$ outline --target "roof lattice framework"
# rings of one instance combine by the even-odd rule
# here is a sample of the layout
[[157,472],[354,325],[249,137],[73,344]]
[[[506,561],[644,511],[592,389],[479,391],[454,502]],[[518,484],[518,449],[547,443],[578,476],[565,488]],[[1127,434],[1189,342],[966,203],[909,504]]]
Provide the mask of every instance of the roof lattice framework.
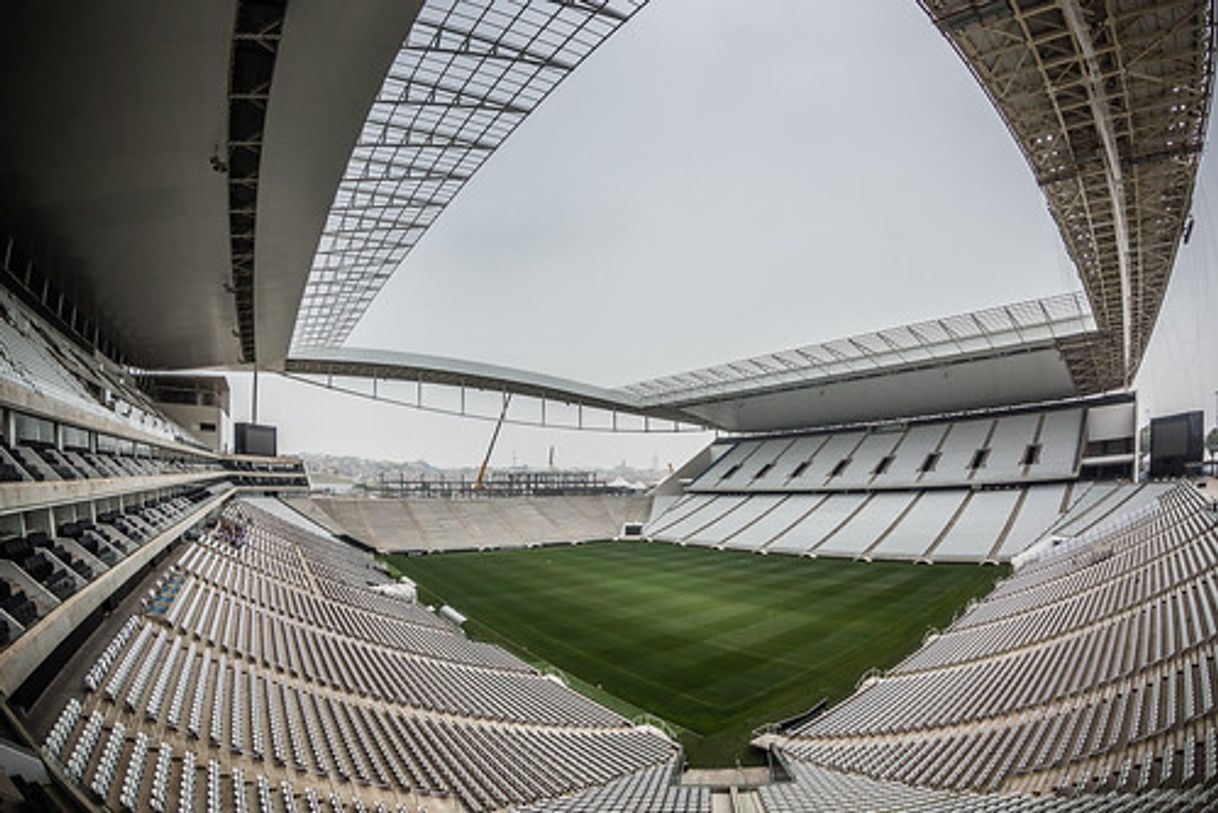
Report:
[[633,383],[622,388],[646,407],[689,405],[767,391],[798,388],[839,379],[881,374],[902,368],[946,364],[962,358],[981,355],[994,356],[1025,352],[1036,345],[1051,345],[1061,349],[1075,379],[1074,364],[1083,369],[1087,364],[1086,352],[1094,345],[1096,326],[1084,294],[1075,292],[940,318],[758,356]]
[[1214,2],[1208,0],[918,0],[976,76],[1011,131],[1033,171],[1079,273],[1108,349],[1080,367],[1088,389],[1110,389],[1129,384],[1137,370],[1157,318],[1189,212],[1212,97]]
[[453,197],[504,140],[580,62],[646,3],[640,0],[427,0],[386,76],[351,155],[328,216],[300,306],[293,339],[294,347],[342,344],[377,293]]
[[[1062,339],[1059,346],[1081,394],[1126,387],[1135,375],[1148,343],[1186,225],[1212,97],[1215,0],[917,0],[978,79],[1026,157],[1077,269],[1095,321],[1095,331],[1084,339]],[[427,0],[386,77],[351,156],[328,217],[297,318],[293,345],[297,350],[342,344],[377,293],[455,194],[489,156],[562,79],[644,4],[647,0]]]

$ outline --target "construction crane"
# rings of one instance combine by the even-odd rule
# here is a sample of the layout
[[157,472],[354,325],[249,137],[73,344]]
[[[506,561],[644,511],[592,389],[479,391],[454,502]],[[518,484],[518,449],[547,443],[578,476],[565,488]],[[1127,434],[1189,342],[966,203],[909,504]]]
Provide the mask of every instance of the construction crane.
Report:
[[500,433],[511,399],[511,393],[504,393],[501,412],[492,434],[490,442],[473,487],[474,491],[485,491],[485,479],[492,453]]

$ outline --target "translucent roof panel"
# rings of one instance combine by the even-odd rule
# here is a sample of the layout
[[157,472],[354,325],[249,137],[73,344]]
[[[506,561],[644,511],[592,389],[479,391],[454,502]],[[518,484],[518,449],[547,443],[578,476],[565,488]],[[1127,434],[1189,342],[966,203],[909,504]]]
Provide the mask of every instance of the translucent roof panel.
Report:
[[947,333],[954,338],[958,339],[975,337],[982,334],[984,329],[973,314],[950,316],[938,321]]
[[581,61],[645,4],[644,0],[426,0],[370,109],[329,211],[297,317],[293,347],[341,345],[379,291],[454,196],[505,139]]
[[988,310],[979,311],[976,315],[977,320],[982,324],[986,332],[998,332],[1010,330],[1014,327],[1013,322],[1009,314],[1003,309],[986,309]]
[[915,349],[923,342],[907,327],[900,327],[882,331],[877,335],[880,335],[895,347],[903,349]]
[[913,324],[831,341],[636,383],[623,388],[649,405],[675,404],[728,395],[741,395],[798,382],[815,382],[843,376],[894,371],[905,365],[1042,344],[1067,336],[1076,336],[1095,329],[1085,293],[1077,292]]

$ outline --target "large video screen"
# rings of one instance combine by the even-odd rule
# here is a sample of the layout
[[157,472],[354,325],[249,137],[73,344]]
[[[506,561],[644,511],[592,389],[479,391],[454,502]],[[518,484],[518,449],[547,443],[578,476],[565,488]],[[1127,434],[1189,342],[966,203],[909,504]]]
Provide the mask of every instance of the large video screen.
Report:
[[260,425],[248,423],[236,423],[235,428],[235,450],[237,454],[244,454],[272,457],[277,455],[277,432],[276,427],[268,425]]
[[1150,426],[1150,473],[1152,477],[1182,476],[1187,466],[1201,462],[1203,457],[1203,412],[1194,411],[1152,419]]
[[1174,416],[1170,418],[1152,421],[1151,449],[1156,456],[1175,457],[1185,457],[1188,451],[1189,443],[1189,424],[1185,416]]

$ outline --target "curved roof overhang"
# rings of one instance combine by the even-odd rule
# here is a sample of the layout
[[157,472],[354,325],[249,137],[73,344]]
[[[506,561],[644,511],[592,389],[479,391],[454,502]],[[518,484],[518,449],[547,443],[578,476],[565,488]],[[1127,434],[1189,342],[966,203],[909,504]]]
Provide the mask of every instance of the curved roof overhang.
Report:
[[1084,294],[1078,293],[1027,301],[888,329],[639,382],[624,388],[638,398],[641,406],[677,409],[704,423],[733,431],[768,431],[961,412],[1010,405],[1058,400],[1099,393],[1108,390],[1095,362],[1109,351],[1108,340],[1097,328]]
[[63,296],[107,326],[120,353],[147,366],[185,366],[236,361],[236,321],[232,298],[224,289],[228,252],[226,179],[208,163],[224,143],[230,49],[236,0],[197,3],[149,3],[120,0],[106,3],[5,3],[0,14],[0,103],[5,123],[0,129],[0,216],[4,229],[33,261],[37,287],[53,284]]
[[[138,367],[174,369],[258,362],[272,367],[285,356],[305,281],[336,188],[370,105],[421,3],[387,0],[335,3],[318,0],[212,0],[202,3],[152,3],[116,0],[102,4],[6,3],[0,13],[0,102],[6,125],[0,128],[0,234],[10,238],[33,263],[33,284],[54,287],[56,310],[82,311],[111,332],[117,354]],[[262,108],[250,144],[233,144],[252,111]],[[237,66],[243,53],[257,70],[272,49],[273,72],[244,72]],[[255,271],[246,281],[240,277],[246,252]],[[229,185],[250,191],[250,200],[235,200]],[[260,160],[250,166],[248,146],[256,147]]]
[[[1090,302],[1103,341],[1091,344],[1086,373],[1092,391],[1129,386],[1149,341],[1188,216],[1212,96],[1214,0],[1122,0],[1101,4],[1072,0],[918,0],[962,58],[1007,125],[1040,184]],[[297,345],[329,345],[343,342],[374,296],[466,178],[554,85],[642,4],[642,0],[555,4],[546,11],[523,4],[509,11],[468,0],[425,5],[370,114],[326,226],[297,325]]]
[[1002,406],[1060,400],[1102,392],[1086,377],[1096,354],[1107,350],[1082,293],[1031,301],[904,326],[612,388],[514,368],[429,355],[359,348],[302,348],[284,363],[289,374],[411,381],[514,394],[730,431],[760,432],[971,411]]
[[581,405],[593,408],[684,421],[687,417],[678,411],[661,408],[646,410],[631,393],[619,389],[605,388],[552,375],[474,361],[422,354],[361,348],[323,348],[298,349],[285,363],[283,372],[299,375],[318,375],[376,380],[395,380],[467,388]]
[[360,0],[356,2],[328,2],[324,0],[290,1],[276,63],[266,126],[258,192],[253,305],[255,314],[258,365],[276,369],[286,357],[317,244],[349,157],[360,135],[361,126],[402,43],[422,6],[421,0]]
[[387,71],[349,155],[321,234],[295,326],[293,347],[337,346],[343,343],[380,290],[459,191],[526,118],[589,56],[640,9],[647,0],[565,0],[561,2],[486,2],[482,0],[432,0],[424,4]]
[[1099,360],[1099,372],[1107,388],[1130,385],[1152,334],[1191,209],[1192,195],[1206,135],[1213,90],[1215,0],[1112,0],[1102,3],[1079,0],[918,0],[970,69],[1011,132],[1036,178],[1090,300],[1099,330],[1110,337],[1108,356]]
[[[111,327],[125,360],[147,369],[281,364],[289,347],[339,344],[414,243],[470,175],[557,84],[640,8],[645,0],[501,4],[467,0],[337,3],[314,0],[232,0],[195,4],[118,1],[61,11],[54,3],[8,3],[0,14],[0,102],[10,125],[0,129],[0,225],[32,257],[61,317]],[[1069,0],[918,0],[980,82],[1027,158],[1076,265],[1093,312],[1097,336],[1059,343],[1077,388],[1093,393],[1128,385],[1148,342],[1186,223],[1212,96],[1214,0],[1129,0],[1100,4]],[[241,54],[261,62],[258,46],[275,53],[269,84],[242,86]],[[242,143],[239,127],[259,103],[257,142]],[[252,168],[245,152],[254,145],[259,155]]]

